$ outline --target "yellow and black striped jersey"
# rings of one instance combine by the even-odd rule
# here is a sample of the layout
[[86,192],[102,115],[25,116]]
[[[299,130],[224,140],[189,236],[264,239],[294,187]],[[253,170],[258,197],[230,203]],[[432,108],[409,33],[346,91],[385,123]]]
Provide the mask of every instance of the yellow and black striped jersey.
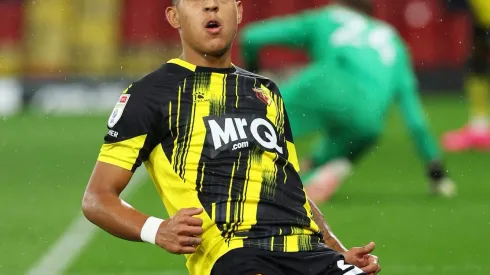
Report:
[[214,262],[221,256],[232,249],[247,247],[286,252],[309,251],[324,245],[318,227],[312,219],[312,214],[298,173],[299,167],[288,118],[278,88],[271,80],[235,67],[227,69],[218,69],[196,66],[179,59],[172,59],[156,71],[131,85],[120,97],[108,122],[109,131],[105,138],[98,160],[133,171],[144,163],[169,214],[174,215],[180,208],[201,207],[205,210],[200,216],[203,220],[203,242],[194,254],[187,256],[187,266],[192,275],[210,274]]

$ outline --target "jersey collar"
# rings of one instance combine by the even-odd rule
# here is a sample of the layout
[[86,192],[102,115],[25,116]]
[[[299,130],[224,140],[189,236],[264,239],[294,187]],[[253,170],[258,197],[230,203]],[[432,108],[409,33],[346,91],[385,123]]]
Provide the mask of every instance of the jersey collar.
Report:
[[211,72],[227,74],[228,73],[234,73],[236,70],[234,63],[231,68],[221,68],[203,67],[197,66],[182,59],[178,58],[175,58],[170,60],[169,59],[168,63],[176,64],[177,65],[185,68],[191,71],[196,72]]

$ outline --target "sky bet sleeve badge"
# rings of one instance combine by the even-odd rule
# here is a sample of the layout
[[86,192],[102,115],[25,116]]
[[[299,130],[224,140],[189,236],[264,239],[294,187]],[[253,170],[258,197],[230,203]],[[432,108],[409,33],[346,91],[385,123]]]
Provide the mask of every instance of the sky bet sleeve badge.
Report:
[[129,100],[130,94],[124,94],[122,95],[121,95],[118,101],[115,106],[113,111],[108,121],[108,125],[110,129],[111,128],[114,127],[121,117],[125,108],[126,105]]

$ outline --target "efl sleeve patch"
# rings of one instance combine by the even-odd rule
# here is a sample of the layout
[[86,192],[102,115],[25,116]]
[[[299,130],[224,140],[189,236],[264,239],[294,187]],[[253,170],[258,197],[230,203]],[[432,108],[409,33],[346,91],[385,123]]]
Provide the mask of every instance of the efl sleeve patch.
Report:
[[129,94],[122,94],[119,99],[114,108],[108,121],[108,127],[111,128],[115,126],[122,116],[122,115],[131,95]]
[[124,168],[134,170],[147,160],[151,151],[159,142],[158,138],[161,136],[162,127],[158,127],[159,123],[162,118],[159,107],[161,103],[157,99],[153,98],[157,94],[150,84],[135,83],[122,93],[117,100],[115,105],[107,121],[107,125],[108,131],[104,138],[105,143],[101,151],[100,161],[109,162]]

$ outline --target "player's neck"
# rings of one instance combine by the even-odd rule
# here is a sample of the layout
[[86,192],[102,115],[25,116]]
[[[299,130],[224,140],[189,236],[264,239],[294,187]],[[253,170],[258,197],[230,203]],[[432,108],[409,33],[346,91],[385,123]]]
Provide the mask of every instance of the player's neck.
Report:
[[187,62],[188,62],[197,66],[203,67],[220,68],[229,68],[232,66],[231,57],[231,53],[230,49],[227,53],[219,57],[216,57],[208,55],[204,55],[190,49],[187,49],[184,47],[182,54],[180,58]]

